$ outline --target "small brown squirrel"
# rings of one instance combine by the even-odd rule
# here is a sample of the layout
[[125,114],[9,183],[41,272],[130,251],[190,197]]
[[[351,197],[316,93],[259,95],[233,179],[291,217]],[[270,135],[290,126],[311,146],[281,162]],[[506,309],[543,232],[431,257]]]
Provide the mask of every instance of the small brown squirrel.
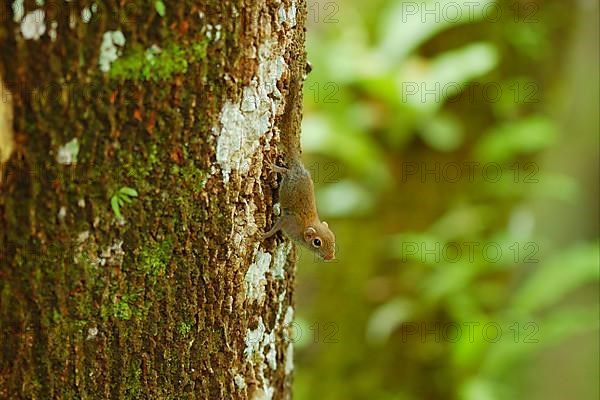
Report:
[[300,130],[301,112],[299,108],[302,99],[298,99],[301,93],[300,79],[289,78],[290,87],[283,118],[287,119],[287,124],[283,124],[287,131],[282,133],[282,139],[287,167],[278,166],[267,160],[273,170],[283,175],[279,190],[279,199],[281,207],[281,215],[271,230],[263,235],[263,240],[270,237],[280,230],[293,240],[301,244],[327,261],[335,259],[335,236],[325,221],[321,221],[317,211],[312,178],[301,161],[300,138],[299,134]]

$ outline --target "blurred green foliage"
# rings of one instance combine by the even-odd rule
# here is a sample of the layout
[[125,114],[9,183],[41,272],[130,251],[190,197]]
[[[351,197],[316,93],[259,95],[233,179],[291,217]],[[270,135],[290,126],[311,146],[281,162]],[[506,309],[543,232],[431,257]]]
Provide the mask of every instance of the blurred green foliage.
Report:
[[491,1],[473,2],[431,1],[309,1],[308,54],[314,69],[305,82],[304,150],[317,187],[321,214],[337,232],[338,262],[323,264],[302,252],[297,299],[295,399],[457,399],[472,400],[598,398],[598,292],[599,264],[598,239],[598,113],[583,112],[598,106],[597,39],[588,41],[585,15],[597,15],[597,6],[569,1]]

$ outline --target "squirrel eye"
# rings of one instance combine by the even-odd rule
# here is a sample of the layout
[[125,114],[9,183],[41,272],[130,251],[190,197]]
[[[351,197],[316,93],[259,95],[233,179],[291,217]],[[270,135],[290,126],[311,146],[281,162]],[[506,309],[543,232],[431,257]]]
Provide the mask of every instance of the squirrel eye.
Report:
[[313,245],[316,247],[320,247],[321,245],[321,240],[319,238],[315,238],[313,241]]

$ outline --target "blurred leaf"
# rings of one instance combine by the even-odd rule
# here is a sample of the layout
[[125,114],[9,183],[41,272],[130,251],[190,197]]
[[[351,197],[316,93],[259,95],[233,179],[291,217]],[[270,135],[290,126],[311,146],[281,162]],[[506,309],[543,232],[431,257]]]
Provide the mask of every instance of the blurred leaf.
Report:
[[324,215],[338,218],[356,216],[368,214],[372,210],[374,203],[374,199],[368,191],[352,181],[348,180],[343,181],[327,185],[319,190],[317,194],[319,209],[322,216]]
[[166,13],[166,7],[163,1],[162,0],[158,0],[154,3],[156,11],[161,17],[164,17]]
[[[307,53],[314,68],[305,87],[311,86],[310,82],[335,82],[342,85],[352,82],[360,75],[372,73],[377,70],[376,60],[370,55],[369,35],[364,17],[359,11],[354,9],[352,4],[345,4],[341,8],[334,2],[319,3],[313,2],[309,7],[309,17],[307,22],[318,20],[318,22],[307,30]],[[344,23],[331,23],[336,19]],[[355,62],[348,62],[348,60],[355,60]]]
[[507,232],[512,240],[525,240],[530,239],[535,227],[535,216],[531,209],[524,206],[519,206],[511,211],[507,228]]
[[429,232],[436,236],[448,241],[464,238],[471,238],[479,234],[490,225],[490,216],[493,215],[493,210],[488,206],[482,206],[471,204],[463,204],[451,209],[441,217],[430,227]]
[[534,23],[521,23],[517,22],[512,24],[505,26],[504,38],[517,50],[535,60],[540,59],[543,54],[545,54],[548,49],[549,41],[546,24]]
[[516,295],[513,303],[516,310],[527,315],[557,302],[566,294],[572,290],[586,283],[598,280],[600,274],[598,265],[599,255],[598,242],[576,245],[555,255],[552,259],[545,262],[539,267],[520,289]]
[[389,239],[387,249],[388,254],[392,257],[398,258],[403,262],[414,260],[424,263],[426,263],[426,254],[423,254],[423,250],[440,248],[442,242],[441,239],[433,235],[422,233],[402,233],[404,234],[392,235]]
[[463,384],[460,391],[460,400],[499,400],[499,397],[495,393],[495,388],[496,384],[491,381],[485,380],[481,378],[472,378]]
[[550,119],[540,115],[536,115],[514,122],[510,122],[491,129],[488,133],[484,134],[475,149],[475,153],[478,159],[487,162],[506,162],[511,160],[521,154],[530,154],[541,150],[549,146],[554,143],[557,133],[557,129],[555,123]]
[[461,124],[457,117],[452,114],[446,113],[440,113],[427,121],[420,131],[421,136],[426,143],[434,149],[443,152],[448,152],[456,150],[462,143],[464,134],[462,125]]
[[580,199],[581,190],[575,179],[568,175],[540,172],[540,166],[536,163],[528,163],[528,169],[518,168],[517,162],[509,165],[491,162],[481,163],[482,173],[478,177],[483,179],[483,184],[478,186],[481,193],[487,196],[491,196],[497,200],[521,198],[540,199],[554,199],[573,204],[576,200]]
[[383,156],[381,150],[366,132],[358,132],[344,122],[338,120],[334,121],[322,114],[314,113],[304,118],[302,126],[303,131],[302,138],[302,146],[304,151],[312,153],[323,153],[338,160],[345,166],[349,167],[373,188],[380,188],[389,183],[391,179],[390,174],[383,162]]
[[405,322],[411,317],[413,310],[413,306],[411,302],[406,299],[400,298],[395,298],[379,307],[372,313],[367,325],[366,338],[369,343],[377,345],[382,345],[388,340],[391,335],[401,324]]
[[489,43],[480,42],[471,44],[458,49],[445,52],[437,56],[431,62],[414,62],[405,64],[404,68],[398,75],[397,88],[402,101],[427,116],[431,116],[440,109],[447,99],[467,89],[467,83],[477,77],[483,76],[495,68],[498,63],[499,56],[495,46]]
[[[475,262],[464,262],[467,258],[463,255],[460,261],[453,263],[443,262],[438,261],[437,264],[439,264],[434,273],[423,282],[422,293],[423,301],[430,303],[438,302],[449,296],[462,291],[469,287],[474,278],[477,274],[479,269]],[[433,256],[428,257],[424,255],[425,259],[433,263],[435,260]],[[438,254],[442,252],[438,250]]]
[[495,98],[490,89],[489,97],[491,105],[498,120],[515,119],[520,116],[521,110],[525,107],[530,107],[541,102],[540,86],[532,76],[520,76],[518,77],[512,77],[494,85],[498,90],[497,101],[490,100]]
[[569,337],[578,334],[598,330],[598,307],[591,308],[569,308],[554,312],[543,320],[520,323],[515,324],[519,327],[518,336],[515,329],[506,329],[504,333],[507,338],[496,343],[492,346],[481,368],[484,373],[490,377],[499,375],[514,367],[520,362],[547,348],[555,345]]
[[[391,8],[386,12],[381,13],[383,17],[379,24],[381,41],[377,50],[377,55],[381,62],[394,65],[403,60],[407,55],[436,34],[445,30],[462,24],[476,22],[485,16],[483,9],[495,1],[487,0],[479,2],[466,2],[462,3],[451,0],[428,0],[419,2],[394,2]],[[458,19],[448,13],[447,14],[437,11],[427,13],[427,10],[447,10],[451,7],[455,7],[460,11],[456,12]]]
[[534,185],[529,185],[530,193],[530,198],[544,198],[555,199],[574,204],[576,200],[581,199],[581,189],[577,181],[571,176],[562,174],[550,173],[540,173],[538,178],[539,182]]
[[477,368],[488,348],[489,344],[485,339],[482,333],[482,327],[491,321],[480,314],[477,316],[472,316],[466,320],[458,319],[456,323],[460,327],[461,331],[460,340],[450,344],[451,353],[454,366],[464,370],[469,370]]

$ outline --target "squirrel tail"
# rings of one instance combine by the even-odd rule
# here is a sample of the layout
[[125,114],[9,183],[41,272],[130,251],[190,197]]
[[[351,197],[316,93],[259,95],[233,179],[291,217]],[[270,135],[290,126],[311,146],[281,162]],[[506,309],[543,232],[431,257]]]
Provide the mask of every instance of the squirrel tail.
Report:
[[301,146],[300,141],[302,114],[303,99],[302,95],[303,77],[303,73],[292,73],[295,71],[304,71],[299,66],[300,63],[295,63],[291,67],[290,73],[288,77],[288,89],[285,98],[285,108],[279,124],[281,145],[285,156],[284,160],[289,164],[300,162],[301,154]]

